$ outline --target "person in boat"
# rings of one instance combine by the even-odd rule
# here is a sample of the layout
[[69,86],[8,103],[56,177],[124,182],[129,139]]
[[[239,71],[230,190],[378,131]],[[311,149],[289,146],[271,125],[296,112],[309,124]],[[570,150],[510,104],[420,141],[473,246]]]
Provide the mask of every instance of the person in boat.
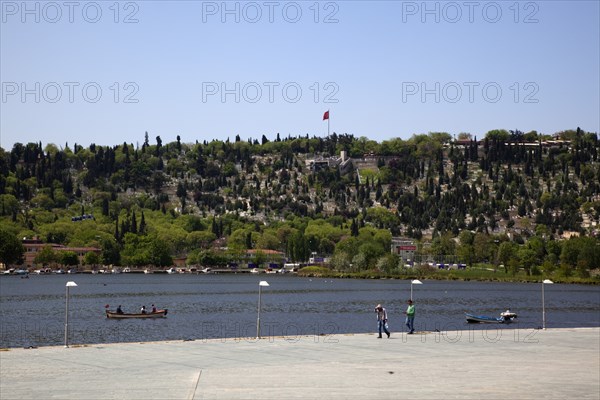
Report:
[[388,338],[390,337],[390,333],[388,330],[388,323],[387,325],[388,320],[387,313],[386,309],[381,306],[381,304],[378,304],[375,309],[376,314],[377,312],[378,330],[378,334],[379,332],[378,338],[382,338],[382,330],[385,332]]
[[414,332],[414,323],[415,311],[415,307],[412,300],[410,298],[407,303],[408,303],[408,305],[407,310],[403,313],[406,314],[406,326],[407,326],[409,330],[408,334],[413,334]]
[[140,311],[141,313],[142,314],[146,314],[146,308],[145,306],[146,305],[142,306]]
[[119,305],[116,310],[116,313],[119,314],[123,314],[123,312],[121,306],[122,305]]
[[152,305],[152,311],[150,312],[155,313],[157,312],[157,309],[153,303]]
[[516,319],[516,314],[510,311],[510,309],[505,310],[507,311],[501,313],[501,318],[505,321],[512,321],[515,317]]

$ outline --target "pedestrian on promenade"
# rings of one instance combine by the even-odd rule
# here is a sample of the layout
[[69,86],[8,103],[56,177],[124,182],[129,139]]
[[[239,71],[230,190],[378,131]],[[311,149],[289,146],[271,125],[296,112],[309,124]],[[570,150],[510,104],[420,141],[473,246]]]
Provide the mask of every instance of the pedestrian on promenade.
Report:
[[378,331],[379,335],[378,338],[382,338],[382,330],[385,332],[388,338],[390,337],[390,333],[388,330],[388,320],[387,313],[386,309],[381,306],[381,304],[378,304],[375,309],[375,311],[377,314],[378,327]]
[[406,314],[406,326],[407,326],[409,330],[408,334],[413,334],[414,332],[414,323],[415,311],[415,307],[412,300],[410,298],[408,301],[408,305],[407,310],[403,313]]

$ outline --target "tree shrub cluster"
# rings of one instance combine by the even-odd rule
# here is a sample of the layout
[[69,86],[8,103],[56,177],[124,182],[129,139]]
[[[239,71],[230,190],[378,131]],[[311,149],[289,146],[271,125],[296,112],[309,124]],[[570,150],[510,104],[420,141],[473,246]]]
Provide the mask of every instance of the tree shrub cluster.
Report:
[[[45,242],[76,246],[96,246],[102,249],[101,263],[120,265],[170,265],[173,257],[186,256],[190,263],[224,265],[250,248],[283,251],[291,261],[305,262],[314,254],[331,256],[331,266],[346,272],[374,269],[389,271],[404,267],[390,252],[391,236],[405,236],[420,242],[420,255],[434,259],[441,255],[473,265],[484,261],[510,273],[523,268],[531,274],[542,270],[584,275],[599,266],[594,228],[586,229],[582,222],[600,222],[600,143],[596,134],[577,129],[550,136],[531,132],[493,130],[481,139],[462,133],[457,141],[444,132],[415,135],[408,140],[392,139],[378,143],[367,138],[333,134],[326,138],[304,136],[256,140],[222,140],[163,143],[158,135],[152,144],[146,132],[142,146],[127,143],[111,146],[56,145],[39,143],[15,144],[10,151],[0,148],[0,216],[4,234],[14,238],[39,236]],[[344,171],[339,167],[310,168],[307,159],[338,157],[342,150],[357,161],[371,160],[374,168]],[[19,262],[19,249],[3,239],[3,263],[12,264]],[[564,241],[558,239],[568,230],[583,236]],[[85,214],[94,218],[74,218]]]

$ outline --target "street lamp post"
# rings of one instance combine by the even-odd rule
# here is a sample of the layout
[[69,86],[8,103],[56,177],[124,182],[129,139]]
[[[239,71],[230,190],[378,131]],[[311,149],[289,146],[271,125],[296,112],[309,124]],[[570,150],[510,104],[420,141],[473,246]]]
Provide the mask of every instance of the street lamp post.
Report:
[[553,284],[554,282],[548,279],[546,279],[542,281],[542,312],[543,322],[542,327],[544,331],[546,328],[545,306],[544,289],[544,285],[547,284]]
[[64,339],[65,347],[68,347],[69,332],[68,328],[69,312],[69,288],[72,287],[76,287],[77,285],[74,281],[70,281],[66,283],[66,299],[65,320],[65,334]]
[[257,339],[260,339],[260,321],[261,303],[261,289],[264,285],[264,287],[268,287],[269,285],[267,281],[260,281],[259,284],[259,292],[258,307],[257,326]]
[[411,281],[411,287],[410,300],[413,300],[413,284],[422,284],[421,280],[415,279]]

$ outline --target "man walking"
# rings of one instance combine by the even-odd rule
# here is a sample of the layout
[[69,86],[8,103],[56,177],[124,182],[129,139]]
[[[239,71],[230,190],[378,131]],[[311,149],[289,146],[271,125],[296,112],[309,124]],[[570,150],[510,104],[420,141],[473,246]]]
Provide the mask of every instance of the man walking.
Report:
[[413,334],[414,332],[414,327],[415,307],[411,299],[409,299],[408,302],[408,306],[406,312],[403,313],[406,314],[406,326],[407,326],[409,330],[408,334]]
[[382,330],[385,332],[388,338],[390,337],[390,332],[388,331],[387,322],[388,321],[386,309],[381,306],[381,304],[378,304],[375,309],[375,311],[377,314],[378,327],[378,331],[379,335],[378,338],[382,338]]

